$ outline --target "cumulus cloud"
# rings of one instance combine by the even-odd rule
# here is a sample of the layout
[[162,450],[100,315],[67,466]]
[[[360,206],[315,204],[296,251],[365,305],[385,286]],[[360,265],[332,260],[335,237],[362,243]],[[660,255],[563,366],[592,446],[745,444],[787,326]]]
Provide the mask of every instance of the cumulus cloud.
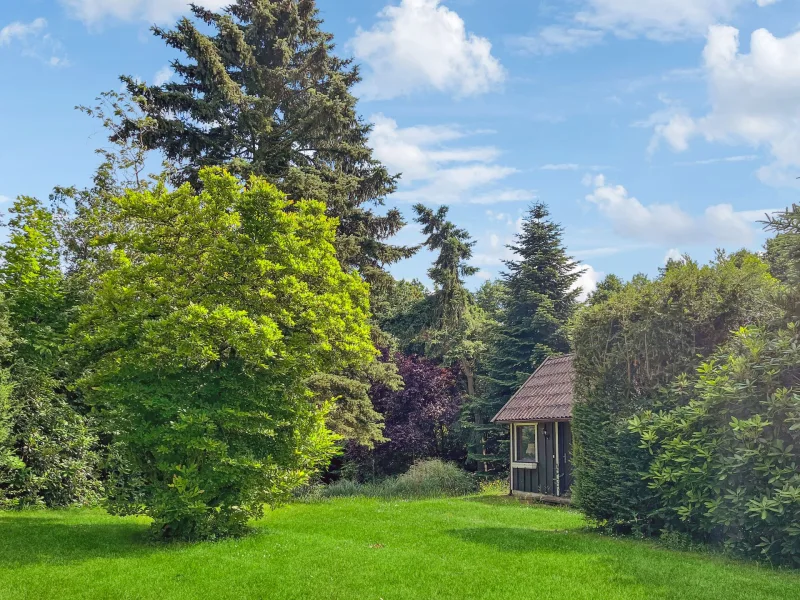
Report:
[[729,26],[711,26],[703,53],[703,59],[708,85],[711,109],[709,113],[699,118],[692,117],[684,110],[655,125],[651,147],[655,147],[663,140],[674,150],[679,152],[687,149],[692,139],[699,136],[710,142],[719,142],[768,148],[774,158],[775,163],[757,172],[764,183],[782,184],[792,179],[787,172],[800,167],[800,61],[796,60],[800,52],[800,31],[779,39],[764,28],[752,33],[749,54],[740,53],[739,30]]
[[467,96],[488,92],[503,83],[506,73],[501,64],[492,54],[492,46],[488,39],[467,32],[465,23],[456,12],[442,5],[439,0],[402,0],[399,5],[389,5],[380,12],[378,22],[369,30],[360,29],[348,45],[358,60],[369,68],[361,92],[369,98],[384,99],[407,95],[418,90],[431,89],[460,96]]
[[585,301],[591,293],[595,291],[599,282],[605,277],[605,273],[598,271],[590,265],[586,264],[583,264],[578,267],[583,270],[583,272],[573,285],[572,289],[581,288],[581,292],[578,297],[579,301]]
[[654,243],[674,244],[678,243],[689,244],[718,243],[745,246],[752,243],[754,236],[754,222],[760,219],[755,214],[763,214],[774,210],[736,212],[730,204],[719,204],[707,207],[701,215],[690,215],[675,204],[643,204],[624,187],[607,182],[603,175],[597,175],[592,182],[594,189],[585,199],[596,207],[610,222],[615,232],[622,237]]
[[670,248],[666,253],[664,257],[663,262],[665,265],[671,261],[683,261],[683,254],[676,248]]
[[165,84],[171,80],[174,74],[172,68],[168,66],[164,66],[155,73],[153,80],[153,84],[157,86],[161,86]]
[[48,22],[43,18],[38,18],[28,23],[17,21],[11,23],[0,29],[0,46],[18,46],[23,56],[34,58],[50,66],[57,67],[67,66],[69,63],[64,52],[63,45],[47,32]]
[[369,139],[375,155],[390,171],[402,174],[402,187],[393,197],[398,200],[415,202],[492,204],[492,203],[529,200],[535,197],[535,193],[529,190],[501,187],[495,185],[516,173],[517,169],[495,163],[501,153],[493,146],[459,146],[454,143],[477,133],[465,131],[455,126],[421,126],[401,128],[394,119],[379,114],[372,117],[373,130]]
[[703,36],[709,26],[731,19],[739,9],[754,4],[764,7],[780,0],[668,0],[581,0],[577,12],[562,15],[565,24],[547,26],[530,35],[514,38],[512,44],[519,48],[540,54],[580,50],[601,43],[607,34],[626,39],[640,37],[661,41],[670,41]]
[[[179,16],[189,12],[190,0],[59,0],[71,16],[80,20],[89,25],[94,25],[107,20],[138,21],[154,22],[159,24],[170,23]],[[212,10],[216,10],[231,4],[231,0],[195,0],[194,3]]]

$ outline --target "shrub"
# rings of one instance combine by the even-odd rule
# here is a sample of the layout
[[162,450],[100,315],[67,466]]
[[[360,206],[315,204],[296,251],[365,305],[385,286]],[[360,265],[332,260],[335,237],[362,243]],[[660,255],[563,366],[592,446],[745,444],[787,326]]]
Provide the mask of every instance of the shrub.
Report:
[[654,457],[645,478],[658,499],[658,515],[671,531],[684,532],[699,540],[723,541],[734,553],[760,557],[775,563],[800,565],[800,391],[800,327],[793,325],[777,332],[768,332],[755,328],[743,328],[691,377],[680,376],[666,393],[665,404],[678,407],[671,410],[658,412],[648,411],[630,420],[630,428],[639,437],[641,446]]
[[327,498],[360,496],[388,499],[399,498],[407,499],[455,496],[464,496],[478,491],[478,480],[472,475],[452,463],[435,459],[414,463],[406,473],[374,483],[360,483],[347,480],[341,480],[318,489],[312,497]]
[[681,373],[694,371],[703,356],[708,356],[740,326],[773,320],[781,314],[772,299],[779,285],[769,274],[767,266],[754,254],[741,252],[731,255],[720,253],[711,265],[701,266],[689,260],[669,263],[656,280],[637,277],[607,298],[581,311],[573,329],[576,372],[574,422],[574,501],[590,518],[620,531],[634,530],[653,535],[663,527],[658,508],[659,500],[641,477],[648,469],[652,457],[640,445],[639,437],[628,429],[628,419],[667,400],[658,391]]

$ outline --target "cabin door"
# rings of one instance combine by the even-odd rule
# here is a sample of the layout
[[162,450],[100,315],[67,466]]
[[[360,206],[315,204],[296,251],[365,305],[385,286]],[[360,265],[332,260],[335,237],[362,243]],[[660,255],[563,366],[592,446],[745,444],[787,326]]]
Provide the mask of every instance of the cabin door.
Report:
[[558,491],[560,496],[569,495],[569,491],[572,483],[572,474],[571,451],[572,443],[571,424],[568,422],[556,422],[558,438],[557,448],[558,460]]

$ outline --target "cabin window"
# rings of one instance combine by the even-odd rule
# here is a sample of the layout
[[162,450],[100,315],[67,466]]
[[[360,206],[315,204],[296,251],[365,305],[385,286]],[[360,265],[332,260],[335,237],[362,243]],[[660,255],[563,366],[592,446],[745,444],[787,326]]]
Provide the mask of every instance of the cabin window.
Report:
[[527,425],[517,425],[515,433],[515,462],[524,463],[533,463],[537,462],[537,436],[535,423]]

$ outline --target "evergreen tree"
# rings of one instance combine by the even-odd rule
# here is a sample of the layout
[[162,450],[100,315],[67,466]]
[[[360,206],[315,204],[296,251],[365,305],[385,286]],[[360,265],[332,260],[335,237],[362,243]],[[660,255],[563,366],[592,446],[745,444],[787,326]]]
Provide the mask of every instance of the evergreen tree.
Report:
[[578,263],[568,255],[562,241],[562,227],[548,219],[549,213],[545,204],[537,203],[530,207],[523,219],[521,229],[510,248],[516,257],[505,262],[506,271],[501,276],[501,290],[495,293],[495,303],[502,307],[495,312],[498,326],[492,330],[487,357],[486,374],[481,383],[484,393],[476,400],[473,413],[482,417],[475,419],[475,428],[483,433],[486,448],[484,460],[488,463],[503,464],[507,461],[507,428],[492,425],[488,422],[547,356],[569,352],[570,346],[565,327],[577,307],[580,290],[574,286],[581,274]]
[[[314,0],[238,0],[219,13],[193,6],[194,21],[183,17],[172,31],[155,27],[154,34],[185,56],[171,63],[178,80],[161,86],[151,86],[129,77],[121,78],[137,107],[116,113],[122,117],[108,123],[111,141],[161,151],[174,168],[172,182],[198,184],[198,172],[205,166],[220,166],[245,178],[253,174],[266,178],[295,201],[306,198],[326,202],[328,215],[339,220],[336,242],[337,256],[345,270],[357,270],[372,287],[373,298],[393,284],[384,267],[414,254],[415,248],[393,245],[388,241],[406,223],[397,209],[375,212],[395,189],[397,178],[373,157],[367,140],[372,127],[357,114],[357,100],[350,91],[360,80],[358,68],[349,60],[334,55],[333,35],[323,31]],[[330,427],[367,446],[381,440],[379,415],[374,411],[367,390],[379,381],[396,388],[401,384],[393,363],[373,363],[367,371],[316,374],[312,381],[315,392],[323,399],[336,400],[340,406],[330,414]],[[375,326],[372,333],[376,347],[387,346],[391,341]]]
[[172,31],[154,27],[154,34],[186,56],[171,63],[179,81],[153,87],[128,76],[121,78],[145,118],[123,116],[122,122],[111,129],[112,140],[138,138],[146,149],[159,149],[177,168],[175,183],[198,182],[197,174],[204,166],[223,166],[231,172],[246,177],[253,174],[265,177],[294,199],[309,198],[326,202],[329,215],[340,219],[336,250],[344,267],[358,269],[370,283],[388,280],[383,266],[412,255],[415,249],[390,245],[387,241],[404,225],[400,212],[394,208],[379,216],[368,205],[379,205],[395,188],[396,179],[373,156],[367,144],[370,126],[358,116],[352,89],[360,80],[358,69],[351,60],[336,57],[331,34],[323,31],[314,0],[238,0],[219,13],[192,6],[196,22],[184,17]]
[[575,311],[580,290],[575,285],[582,272],[577,262],[568,255],[562,240],[562,227],[548,219],[549,212],[545,204],[537,203],[529,209],[522,222],[522,228],[509,248],[517,258],[505,261],[506,271],[501,275],[506,289],[506,305],[498,332],[493,360],[492,378],[498,386],[498,393],[507,400],[547,356],[569,352],[570,347],[565,325]]

